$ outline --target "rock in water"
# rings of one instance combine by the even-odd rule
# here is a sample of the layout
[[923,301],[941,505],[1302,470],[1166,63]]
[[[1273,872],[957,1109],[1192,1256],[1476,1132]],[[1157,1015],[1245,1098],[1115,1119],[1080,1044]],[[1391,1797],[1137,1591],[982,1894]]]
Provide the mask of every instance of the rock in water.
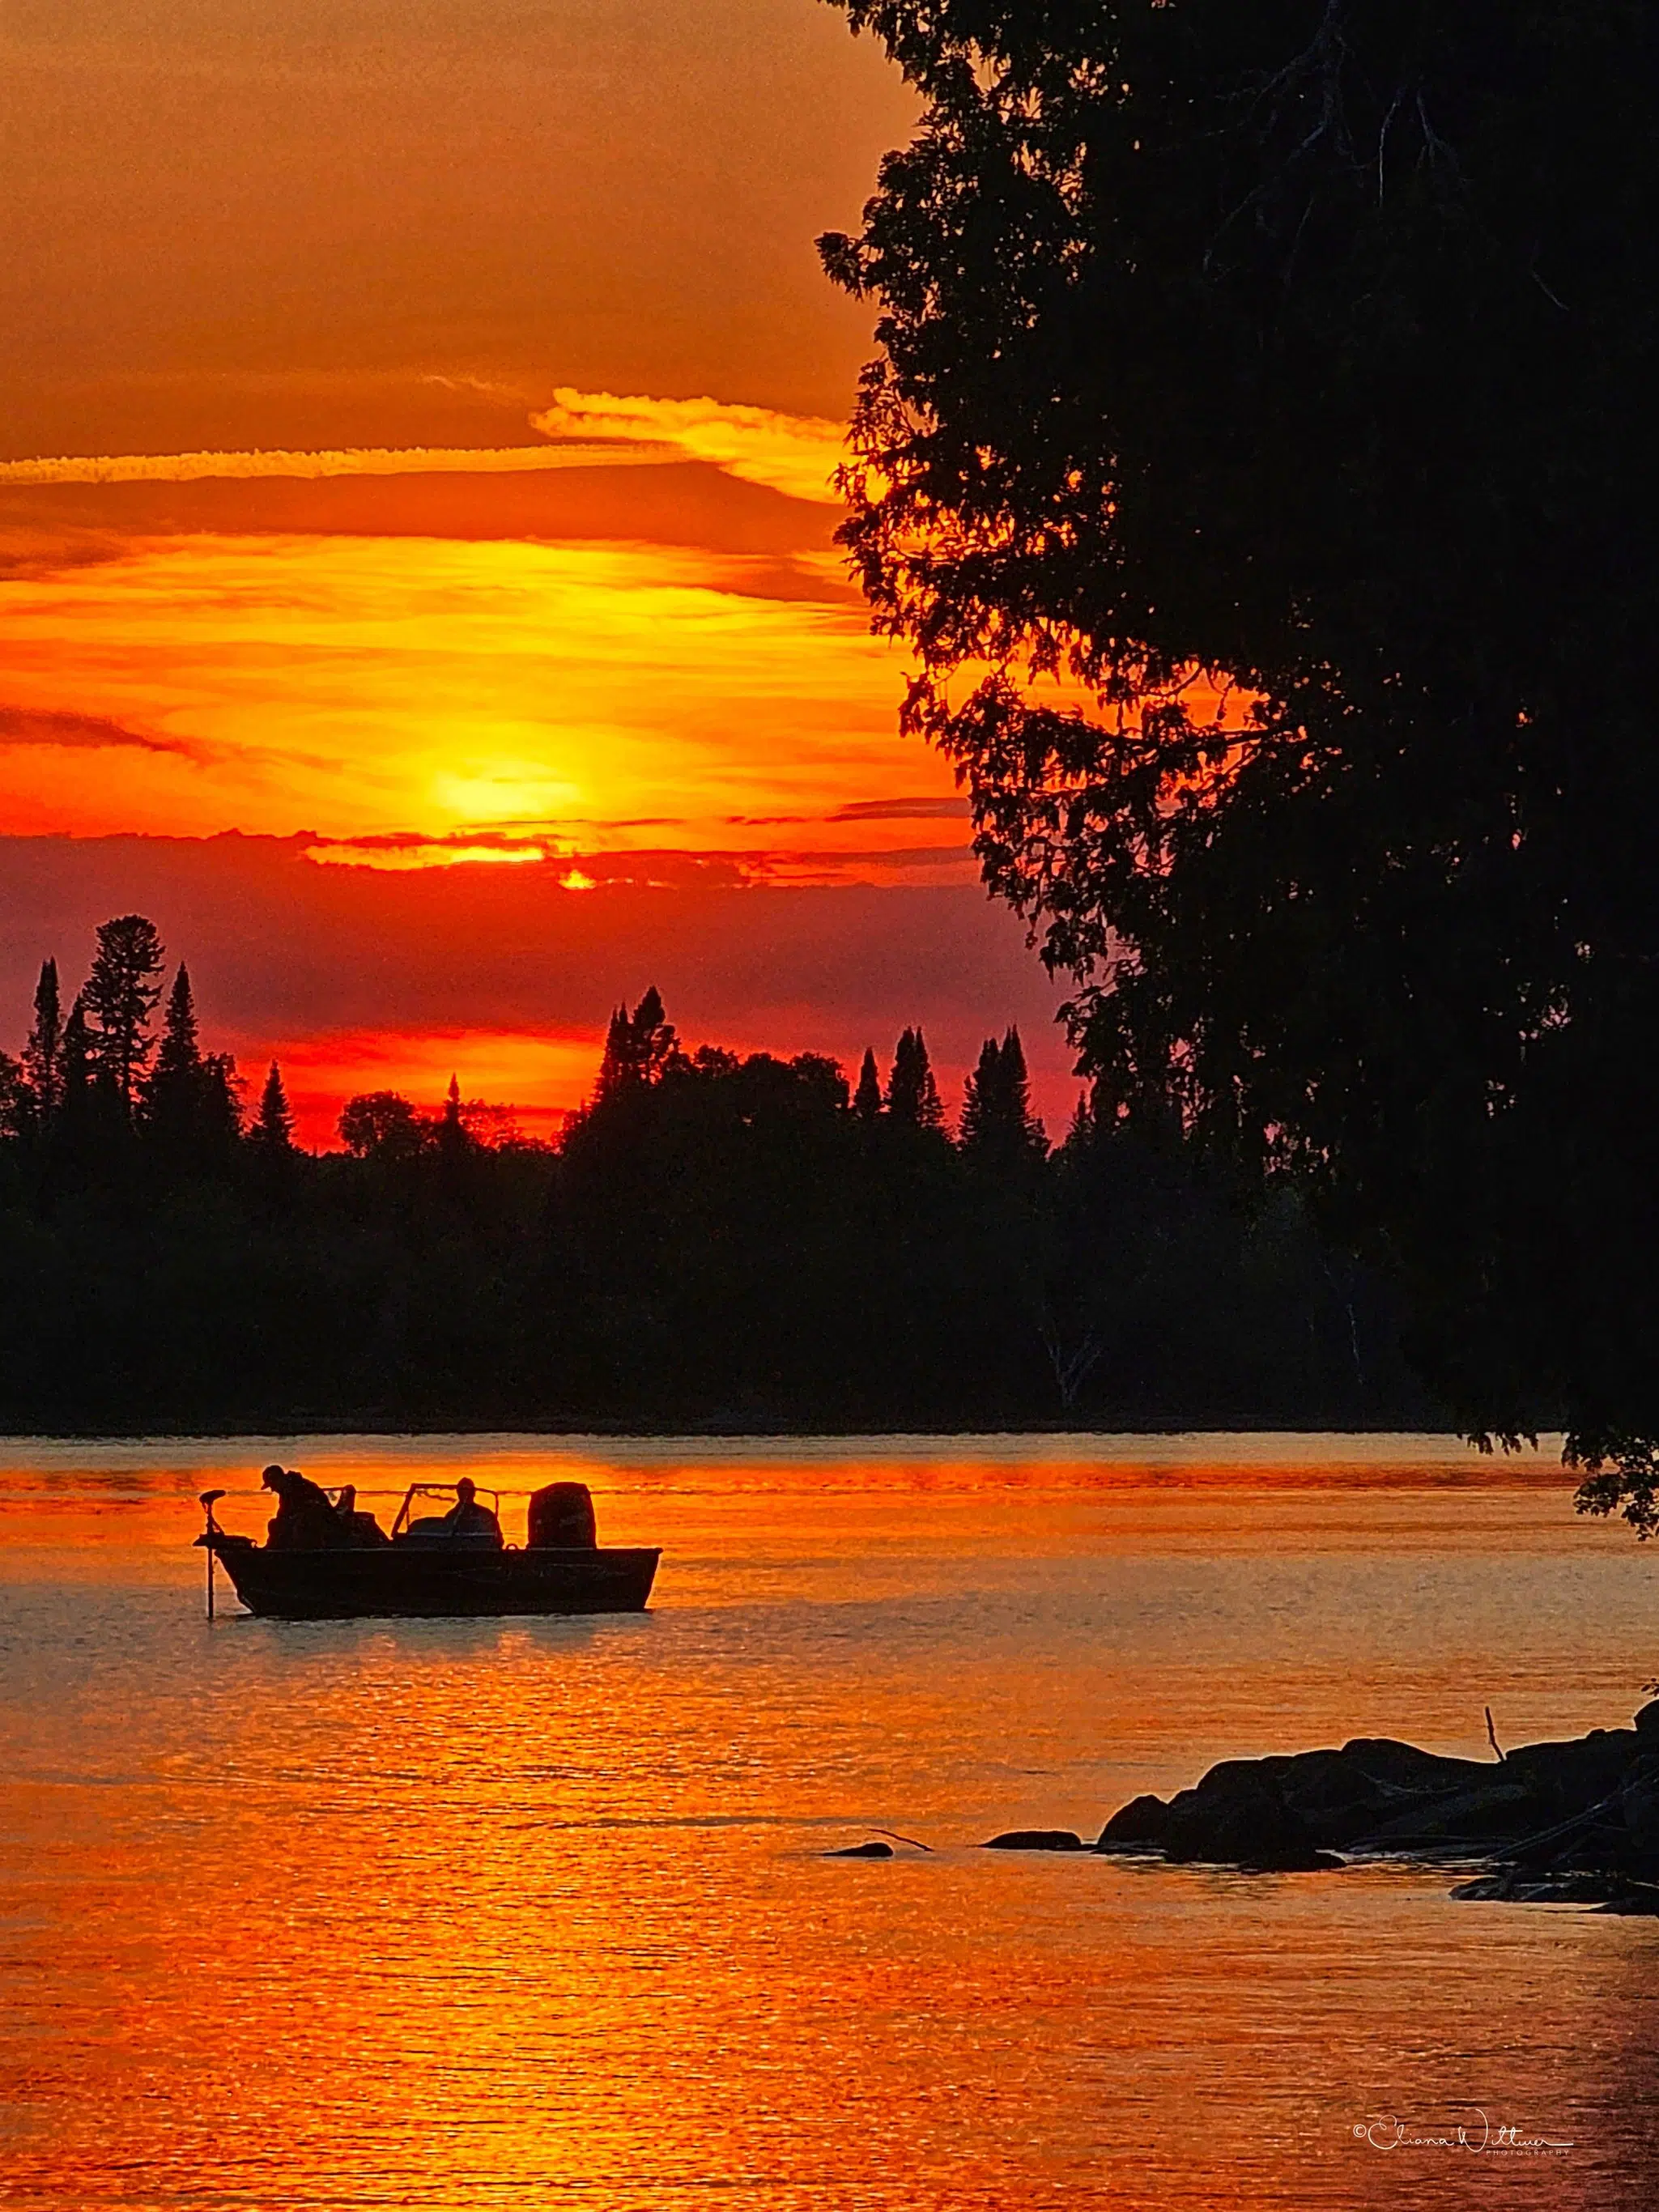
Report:
[[1133,1798],[1109,1820],[1093,1849],[1099,1852],[1160,1851],[1164,1826],[1169,1809],[1164,1800],[1148,1793]]
[[833,1850],[821,1856],[830,1858],[849,1858],[866,1860],[878,1860],[891,1859],[896,1855],[892,1845],[884,1841],[871,1840],[860,1844]]
[[981,1847],[987,1849],[1030,1851],[1079,1851],[1085,1849],[1081,1838],[1073,1832],[1053,1830],[1018,1830],[1002,1833],[990,1839]]
[[1498,1762],[1443,1757],[1389,1739],[1355,1739],[1340,1748],[1220,1763],[1167,1802],[1150,1795],[1134,1798],[1107,1822],[1094,1849],[1104,1853],[1157,1855],[1175,1863],[1231,1865],[1246,1871],[1288,1870],[1334,1864],[1335,1851],[1395,1857],[1457,1856],[1486,1861],[1492,1871],[1464,1896],[1589,1903],[1600,1893],[1610,1910],[1646,1911],[1646,1885],[1659,1885],[1659,1699],[1638,1714],[1636,1727],[1518,1747]]

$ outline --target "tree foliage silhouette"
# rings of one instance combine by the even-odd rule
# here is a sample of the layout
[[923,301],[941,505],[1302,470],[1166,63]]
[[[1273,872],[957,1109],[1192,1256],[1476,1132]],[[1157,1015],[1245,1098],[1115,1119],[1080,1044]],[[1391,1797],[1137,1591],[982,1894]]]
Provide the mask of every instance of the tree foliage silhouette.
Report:
[[278,1063],[274,1059],[270,1064],[251,1135],[267,1154],[274,1157],[286,1154],[293,1150],[293,1118]]
[[872,1126],[883,1113],[883,1095],[876,1057],[872,1048],[866,1048],[863,1054],[858,1082],[852,1101],[852,1110],[859,1121],[867,1127]]
[[61,1104],[63,1090],[64,1025],[57,962],[49,957],[43,962],[33,1001],[33,1020],[22,1056],[22,1074],[28,1089],[33,1115],[42,1127],[50,1127]]
[[164,950],[154,924],[143,915],[131,915],[100,924],[97,933],[97,951],[82,996],[94,1071],[108,1085],[125,1113],[131,1115],[153,1046],[149,1026],[160,994]]
[[895,1126],[917,1130],[942,1131],[945,1117],[921,1027],[903,1030],[897,1042],[889,1079],[885,1101],[887,1116]]
[[985,1040],[976,1066],[967,1080],[959,1135],[964,1157],[994,1172],[1012,1172],[1047,1152],[1046,1134],[1031,1106],[1028,1071],[1018,1029],[1011,1025],[1000,1044],[994,1037]]
[[653,985],[648,988],[630,1015],[625,1006],[617,1007],[611,1018],[599,1081],[599,1096],[605,1099],[659,1082],[678,1051],[677,1030],[666,1020],[659,993]]
[[412,1103],[398,1094],[384,1090],[353,1097],[341,1111],[338,1125],[340,1135],[349,1152],[358,1158],[394,1162],[411,1160],[423,1147],[426,1137]]
[[1411,1286],[1419,1348],[1471,1430],[1509,1434],[1561,1422],[1578,1456],[1650,1512],[1659,1413],[1659,1308],[1650,1264],[1659,1205],[1659,915],[1649,829],[1659,809],[1659,755],[1647,732],[1650,610],[1659,592],[1659,443],[1652,408],[1659,248],[1659,15],[1620,0],[1434,8],[1423,0],[841,0],[902,64],[923,105],[916,138],[885,161],[860,234],[822,241],[830,275],[878,307],[878,350],[860,392],[845,534],[880,629],[910,641],[921,661],[905,721],[945,749],[968,786],[986,879],[1032,921],[1050,965],[1079,979],[1071,1018],[1109,1113],[1166,1111],[1249,1174],[1272,1155],[1299,1163],[1344,1236],[1389,1256]]
[[[872,1102],[873,1054],[857,1111],[841,1067],[823,1057],[684,1048],[650,994],[627,1016],[629,1075],[597,1089],[555,1147],[524,1143],[508,1116],[462,1099],[457,1081],[435,1114],[393,1092],[364,1093],[342,1114],[344,1153],[298,1149],[275,1065],[245,1137],[228,1056],[202,1047],[187,972],[175,978],[142,1112],[127,1122],[112,1085],[95,1077],[81,1000],[63,1027],[63,1103],[43,1141],[20,1064],[0,1060],[0,1415],[15,1427],[279,1426],[316,1419],[374,1425],[861,1426],[1275,1418],[1351,1423],[1423,1413],[1397,1352],[1385,1293],[1341,1283],[1304,1221],[1269,1208],[1264,1233],[1211,1185],[1177,1137],[1160,1154],[1133,1133],[1096,1119],[1050,1163],[1034,1137],[1016,1164],[951,1141],[919,1030],[902,1040],[899,1119]],[[995,1048],[996,1083],[981,1086],[987,1130],[1017,1139],[1029,1110],[1011,1031]]]

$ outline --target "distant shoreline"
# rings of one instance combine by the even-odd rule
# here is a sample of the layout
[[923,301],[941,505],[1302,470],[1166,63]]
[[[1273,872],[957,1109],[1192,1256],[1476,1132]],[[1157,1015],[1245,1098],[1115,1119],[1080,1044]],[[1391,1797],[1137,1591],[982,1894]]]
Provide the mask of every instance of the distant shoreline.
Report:
[[157,1443],[217,1439],[360,1437],[386,1439],[491,1437],[562,1440],[691,1437],[716,1439],[841,1440],[866,1437],[900,1438],[1068,1437],[1088,1439],[1214,1436],[1366,1437],[1422,1437],[1450,1443],[1466,1441],[1456,1429],[1403,1423],[1349,1424],[1195,1418],[1139,1421],[1121,1425],[1033,1422],[971,1425],[911,1422],[884,1428],[868,1420],[808,1425],[719,1418],[703,1420],[568,1419],[544,1424],[479,1419],[410,1423],[362,1418],[295,1416],[278,1420],[245,1419],[152,1427],[16,1428],[0,1431],[0,1443]]

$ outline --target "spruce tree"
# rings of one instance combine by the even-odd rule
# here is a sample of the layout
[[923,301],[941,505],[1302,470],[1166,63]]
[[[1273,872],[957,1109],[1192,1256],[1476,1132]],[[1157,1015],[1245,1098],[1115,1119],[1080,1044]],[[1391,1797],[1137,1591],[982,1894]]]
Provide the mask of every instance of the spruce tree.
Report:
[[56,958],[48,958],[43,962],[34,998],[34,1020],[23,1053],[22,1069],[31,1096],[35,1120],[40,1127],[50,1127],[62,1102],[64,1075],[64,1027]]
[[65,1114],[83,1109],[94,1079],[94,1058],[86,1009],[84,993],[77,994],[64,1026],[62,1051],[60,1104]]
[[180,963],[164,1011],[162,1036],[154,1066],[144,1088],[144,1119],[149,1134],[165,1149],[183,1155],[191,1151],[203,1103],[203,1065],[192,992],[187,968]]
[[897,1043],[889,1082],[886,1104],[888,1115],[896,1124],[921,1129],[943,1130],[945,1118],[941,1099],[933,1074],[921,1028],[905,1029]]
[[960,1142],[964,1153],[974,1158],[983,1155],[993,1146],[998,1120],[1000,1051],[994,1037],[985,1039],[976,1066],[967,1079],[959,1127]]
[[223,1170],[230,1165],[242,1135],[241,1085],[234,1054],[216,1052],[203,1056],[198,1076],[194,1146],[195,1158],[203,1165]]
[[60,1064],[60,1085],[58,1110],[52,1127],[55,1150],[66,1160],[79,1166],[88,1165],[99,1148],[98,1137],[105,1132],[105,1117],[98,1112],[99,1076],[83,994],[77,994],[64,1026]]
[[883,1112],[882,1092],[876,1059],[872,1049],[866,1048],[859,1079],[851,1108],[855,1117],[866,1127],[874,1125]]
[[617,1007],[611,1017],[597,1090],[598,1100],[605,1102],[631,1090],[655,1084],[678,1055],[678,1034],[666,1018],[663,1001],[655,986],[651,986],[630,1015],[624,1004]]
[[1039,1159],[1047,1155],[1046,1132],[1031,1109],[1028,1073],[1018,1028],[1011,1025],[1000,1045],[994,1037],[985,1041],[977,1066],[966,1083],[961,1127],[961,1143],[964,1155],[977,1165],[1006,1171],[1025,1158]]
[[290,1152],[293,1148],[293,1121],[278,1063],[274,1060],[270,1062],[251,1136],[264,1152],[273,1157]]
[[631,1027],[625,1004],[615,1007],[610,1018],[597,1087],[597,1097],[601,1103],[613,1099],[630,1086],[634,1078]]
[[1000,1077],[1003,1109],[1011,1139],[1023,1150],[1045,1157],[1048,1145],[1043,1123],[1032,1109],[1028,1069],[1018,1027],[1012,1024],[1005,1034],[1001,1046]]
[[452,1160],[463,1155],[470,1149],[471,1140],[463,1118],[462,1101],[458,1076],[453,1073],[436,1130],[436,1142],[441,1157]]
[[152,1048],[149,1024],[160,995],[163,951],[155,926],[143,915],[130,915],[101,924],[97,932],[97,951],[83,994],[88,1040],[97,1074],[106,1081],[125,1115],[130,1116]]
[[649,1085],[658,1082],[678,1054],[677,1030],[666,1019],[663,1001],[654,984],[647,991],[635,1010],[631,1023],[635,1061],[642,1080]]
[[27,1136],[36,1125],[34,1101],[21,1062],[0,1051],[0,1136]]

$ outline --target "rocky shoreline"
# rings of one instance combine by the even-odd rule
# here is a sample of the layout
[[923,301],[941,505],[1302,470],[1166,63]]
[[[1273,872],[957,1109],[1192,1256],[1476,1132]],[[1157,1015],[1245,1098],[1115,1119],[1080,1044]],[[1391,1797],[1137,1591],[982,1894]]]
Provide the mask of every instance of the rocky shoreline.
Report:
[[[1632,1727],[1520,1747],[1486,1762],[1443,1756],[1390,1739],[1355,1739],[1339,1748],[1222,1762],[1168,1801],[1147,1794],[1130,1801],[1109,1820],[1092,1849],[1097,1853],[1260,1873],[1333,1870],[1360,1862],[1397,1861],[1463,1869],[1473,1876],[1451,1891],[1457,1899],[1578,1904],[1611,1912],[1659,1914],[1659,1699],[1641,1708]],[[991,1840],[994,1849],[1089,1850],[1065,1831],[1017,1831]]]

